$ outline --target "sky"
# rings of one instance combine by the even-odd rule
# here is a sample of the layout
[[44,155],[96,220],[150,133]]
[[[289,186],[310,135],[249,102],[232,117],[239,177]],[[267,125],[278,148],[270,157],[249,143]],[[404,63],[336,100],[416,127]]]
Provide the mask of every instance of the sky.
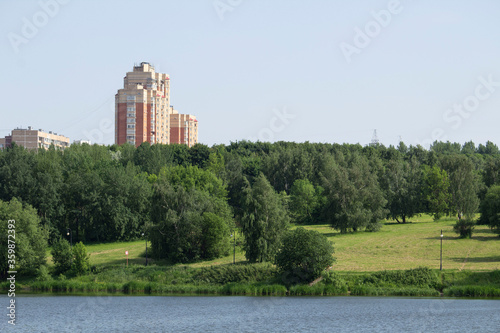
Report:
[[378,140],[385,145],[397,145],[401,139],[405,144],[429,146],[434,140],[443,141],[484,143],[489,140],[500,146],[500,19],[500,0],[465,1],[461,0],[375,0],[371,1],[325,0],[193,0],[189,1],[71,0],[0,0],[0,97],[3,102],[0,108],[0,136],[8,135],[13,128],[31,126],[65,135],[72,140],[82,139],[105,144],[114,144],[114,96],[123,85],[123,77],[137,64],[144,61],[153,64],[158,72],[170,74],[171,83],[171,102],[179,112],[195,115],[199,121],[199,142],[210,146],[244,140],[370,144],[376,129]]

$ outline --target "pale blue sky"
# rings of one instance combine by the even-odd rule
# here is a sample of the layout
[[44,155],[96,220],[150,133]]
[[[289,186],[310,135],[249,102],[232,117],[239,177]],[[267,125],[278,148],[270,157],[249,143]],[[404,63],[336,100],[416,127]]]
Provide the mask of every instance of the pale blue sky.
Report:
[[[472,140],[477,144],[490,140],[500,145],[500,35],[500,1],[415,0],[387,1],[200,0],[196,1],[106,1],[60,0],[59,8],[44,9],[42,4],[56,1],[0,0],[0,92],[3,103],[0,109],[0,136],[7,135],[12,128],[31,126],[64,134],[72,140],[88,138],[101,143],[111,144],[114,140],[114,95],[123,83],[123,78],[136,62],[146,61],[154,64],[158,71],[171,74],[171,102],[180,112],[196,115],[200,122],[199,141],[209,145],[247,139],[350,143],[369,144],[375,128],[382,144],[397,144],[400,136],[406,144],[427,144],[435,139],[463,142]],[[357,48],[348,61],[341,48],[348,44]],[[356,28],[368,32],[369,43],[356,36]],[[372,13],[381,11],[384,26],[377,22]],[[37,31],[29,31],[26,24],[38,24]]]

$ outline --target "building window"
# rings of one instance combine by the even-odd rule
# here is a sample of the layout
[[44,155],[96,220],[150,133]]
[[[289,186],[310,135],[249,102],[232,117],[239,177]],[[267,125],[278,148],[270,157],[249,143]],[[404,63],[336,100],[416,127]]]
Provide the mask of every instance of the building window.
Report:
[[136,110],[135,106],[131,107],[127,107],[127,112],[135,112]]
[[127,121],[127,123],[135,123],[135,119],[128,118]]
[[127,101],[135,101],[136,99],[136,97],[134,95],[130,96],[132,95],[127,95]]

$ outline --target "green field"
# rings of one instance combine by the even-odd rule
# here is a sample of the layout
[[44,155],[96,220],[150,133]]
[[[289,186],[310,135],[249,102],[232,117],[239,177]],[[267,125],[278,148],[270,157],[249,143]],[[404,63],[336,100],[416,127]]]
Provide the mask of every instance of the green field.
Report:
[[402,224],[387,221],[380,231],[372,233],[362,232],[347,234],[342,234],[335,232],[327,225],[307,226],[308,229],[316,230],[325,234],[334,243],[336,262],[333,268],[340,271],[375,271],[408,269],[420,267],[439,269],[440,261],[440,238],[441,228],[443,232],[443,270],[467,270],[476,271],[500,269],[500,238],[486,226],[476,226],[472,239],[459,239],[457,234],[453,230],[455,219],[445,219],[435,222],[428,215],[412,219],[412,223]]
[[[335,231],[327,225],[310,225],[305,228],[316,230],[324,234],[334,243],[336,263],[333,270],[358,272],[408,269],[420,267],[439,268],[440,260],[440,233],[443,229],[443,270],[459,270],[480,271],[500,269],[500,238],[486,226],[476,226],[472,239],[459,239],[457,234],[453,232],[454,219],[445,219],[435,222],[427,215],[412,219],[412,223],[398,224],[391,221],[385,223],[380,231],[372,233],[364,232],[341,234]],[[129,264],[145,264],[145,241],[140,241],[130,242],[86,245],[91,257],[91,264],[98,266],[105,265],[126,264],[126,258],[125,251],[129,251]],[[209,261],[187,264],[192,267],[199,267],[233,263],[233,253],[229,256]],[[245,262],[244,253],[237,246],[236,257],[236,263]],[[149,263],[160,265],[167,265],[164,261],[157,262],[149,258]],[[241,235],[237,235],[237,239],[241,239]]]

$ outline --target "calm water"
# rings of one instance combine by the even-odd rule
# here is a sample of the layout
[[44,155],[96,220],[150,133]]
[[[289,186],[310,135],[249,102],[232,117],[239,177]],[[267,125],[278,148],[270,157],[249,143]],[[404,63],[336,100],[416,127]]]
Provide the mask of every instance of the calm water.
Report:
[[16,327],[7,324],[7,310],[8,298],[2,294],[0,301],[2,311],[0,332],[184,332],[389,332],[500,332],[500,300],[428,299],[418,298],[338,297],[208,297],[122,296],[16,296]]

